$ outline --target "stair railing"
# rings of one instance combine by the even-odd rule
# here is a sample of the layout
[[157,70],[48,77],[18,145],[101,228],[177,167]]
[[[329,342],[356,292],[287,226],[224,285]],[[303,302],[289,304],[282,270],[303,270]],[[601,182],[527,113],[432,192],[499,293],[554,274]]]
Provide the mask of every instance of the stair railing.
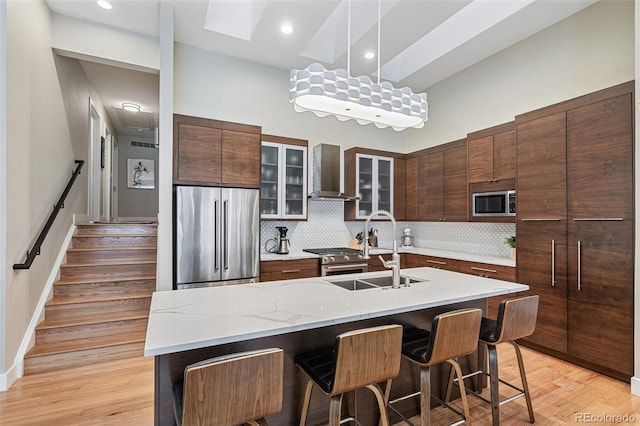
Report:
[[64,207],[64,202],[83,166],[84,162],[83,160],[74,160],[77,165],[71,177],[57,203],[55,204],[52,212],[30,251],[27,251],[27,258],[25,262],[12,265],[14,270],[22,270],[30,268],[36,256],[40,254],[40,250],[43,243],[60,210]]

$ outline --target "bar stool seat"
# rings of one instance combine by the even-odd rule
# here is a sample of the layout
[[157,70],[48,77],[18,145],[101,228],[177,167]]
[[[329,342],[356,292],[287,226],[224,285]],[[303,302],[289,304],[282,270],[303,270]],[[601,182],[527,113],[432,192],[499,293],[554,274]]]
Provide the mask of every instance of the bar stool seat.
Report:
[[239,424],[266,425],[264,417],[281,411],[283,395],[283,373],[284,351],[278,348],[269,349],[231,354],[209,359],[187,366],[184,373],[184,380],[173,385],[175,421],[178,426],[226,426]]
[[420,391],[399,397],[389,402],[391,383],[385,390],[385,399],[390,409],[404,419],[408,424],[413,424],[392,405],[402,401],[420,395],[421,415],[421,426],[430,425],[430,407],[431,399],[450,409],[460,416],[461,420],[453,424],[463,424],[469,416],[469,410],[464,386],[460,384],[460,390],[463,407],[463,413],[431,394],[430,371],[431,366],[445,362],[451,364],[452,374],[462,377],[460,367],[455,358],[473,353],[477,348],[482,313],[481,309],[461,309],[437,315],[433,320],[430,331],[417,328],[405,328],[403,335],[402,354],[405,359],[420,366]]
[[[475,392],[470,392],[475,396],[490,404],[492,408],[492,425],[499,426],[499,406],[523,396],[526,400],[530,423],[535,423],[535,419],[522,356],[517,340],[531,335],[535,330],[539,300],[539,295],[533,295],[502,300],[499,306],[498,313],[496,320],[484,317],[483,316],[479,336],[479,341],[487,346],[489,366],[489,372],[479,370],[463,376],[463,380],[478,375],[489,375],[490,389],[490,400]],[[517,358],[520,375],[522,383],[522,389],[499,378],[497,345],[502,343],[509,343],[514,347]],[[499,394],[499,383],[502,383],[517,391],[517,393],[501,401]],[[450,376],[450,384],[458,380]]]
[[[308,377],[300,421],[301,426],[306,424],[312,390],[315,383],[330,399],[329,426],[338,426],[341,422],[341,413],[343,394],[365,387],[371,390],[376,398],[380,412],[380,425],[385,426],[389,425],[384,397],[378,383],[388,382],[399,374],[401,354],[402,330],[401,325],[385,325],[387,326],[372,327],[344,333],[337,336],[334,346],[299,354],[295,358],[295,362]],[[342,422],[349,420],[356,421],[357,412],[351,418],[342,420]]]

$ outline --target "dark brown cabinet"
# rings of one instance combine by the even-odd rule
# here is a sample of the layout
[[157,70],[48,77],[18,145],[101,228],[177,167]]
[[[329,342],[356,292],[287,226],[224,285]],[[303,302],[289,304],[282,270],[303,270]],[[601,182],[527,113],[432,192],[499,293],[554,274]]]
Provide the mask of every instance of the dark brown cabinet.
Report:
[[205,185],[250,188],[260,188],[260,143],[261,127],[195,117],[186,116],[175,114],[174,119],[174,159],[173,184]]
[[272,281],[316,277],[320,275],[319,259],[313,258],[307,259],[281,260],[267,261],[260,262],[261,271],[260,272],[260,281]]
[[459,260],[432,256],[413,254],[406,254],[407,262],[405,266],[409,268],[416,267],[431,267],[437,269],[449,270],[450,271],[459,272]]
[[406,175],[407,179],[406,202],[407,220],[434,221],[467,221],[467,155],[466,140],[460,140],[410,154],[407,160],[407,168]]
[[536,330],[527,340],[536,344],[564,353],[568,351],[567,342],[568,321],[567,314],[567,226],[565,220],[543,220],[539,221],[522,221],[517,224],[518,259],[517,263],[518,281],[530,286],[529,294],[538,294],[540,298]]
[[518,140],[517,186],[518,195],[517,250],[518,280],[530,286],[530,292],[541,295],[538,322],[535,333],[527,340],[535,345],[568,355],[570,359],[619,378],[627,378],[633,374],[633,182],[633,83],[628,83],[516,117]]
[[467,136],[468,146],[468,183],[493,182],[497,182],[506,179],[511,179],[515,178],[516,168],[516,141],[515,122],[510,122],[472,133]]

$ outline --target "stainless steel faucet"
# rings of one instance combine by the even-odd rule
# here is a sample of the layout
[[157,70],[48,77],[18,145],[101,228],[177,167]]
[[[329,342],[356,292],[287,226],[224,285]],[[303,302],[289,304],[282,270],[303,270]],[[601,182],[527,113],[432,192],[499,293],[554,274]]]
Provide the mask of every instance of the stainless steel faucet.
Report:
[[386,261],[380,254],[378,257],[385,268],[392,269],[392,288],[396,289],[400,287],[400,256],[398,252],[397,233],[397,227],[395,218],[391,213],[385,210],[379,210],[371,213],[367,218],[365,222],[364,229],[363,256],[364,259],[370,259],[369,252],[369,246],[368,227],[369,223],[374,216],[383,215],[389,217],[393,225],[393,249],[392,260]]

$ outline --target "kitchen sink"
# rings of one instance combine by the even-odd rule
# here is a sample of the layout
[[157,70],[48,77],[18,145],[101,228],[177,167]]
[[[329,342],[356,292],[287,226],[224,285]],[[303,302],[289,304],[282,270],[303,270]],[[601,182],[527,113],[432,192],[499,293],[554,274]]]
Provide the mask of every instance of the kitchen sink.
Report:
[[[338,280],[334,281],[326,280],[330,283],[351,291],[375,288],[392,287],[392,276],[383,276],[381,277],[375,277],[358,279]],[[414,283],[420,281],[407,277],[401,277],[400,282],[402,286],[406,284]]]

